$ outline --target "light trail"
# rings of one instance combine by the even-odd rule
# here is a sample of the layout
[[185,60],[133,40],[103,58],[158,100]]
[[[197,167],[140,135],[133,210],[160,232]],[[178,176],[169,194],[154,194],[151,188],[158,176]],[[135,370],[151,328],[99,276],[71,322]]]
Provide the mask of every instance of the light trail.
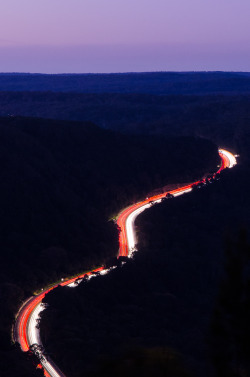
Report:
[[40,337],[40,332],[37,326],[39,321],[40,315],[40,314],[45,308],[41,302],[39,302],[39,303],[32,312],[30,316],[29,317],[29,324],[27,327],[28,337],[30,345],[35,344],[41,345],[42,343]]
[[219,149],[219,154],[223,155],[224,157],[228,159],[229,163],[227,167],[230,168],[234,167],[237,163],[236,158],[236,156],[226,150],[222,149]]
[[[38,326],[40,318],[40,314],[45,308],[41,302],[47,293],[58,286],[58,284],[39,294],[28,299],[19,310],[13,332],[14,340],[20,344],[22,351],[27,351],[34,348],[34,352],[40,360],[42,366],[46,377],[66,377],[48,356],[44,354]],[[206,180],[201,180],[174,190],[168,191],[161,194],[150,197],[127,208],[120,213],[117,219],[117,224],[120,230],[119,237],[119,249],[118,258],[122,256],[131,257],[136,248],[136,237],[134,224],[136,217],[156,203],[159,203],[169,194],[175,197],[182,195],[191,191],[194,184],[202,184]],[[109,269],[105,269],[101,267],[92,271],[71,279],[63,281],[60,285],[75,288],[85,278],[89,279],[100,274],[107,274],[113,267]],[[219,154],[221,158],[221,165],[218,171],[214,175],[218,174],[226,168],[231,168],[237,164],[236,156],[223,149],[219,149]]]
[[[28,299],[21,308],[18,313],[13,333],[14,340],[20,344],[21,350],[25,352],[32,350],[38,358],[43,369],[46,377],[66,377],[54,363],[50,358],[44,355],[42,342],[41,341],[39,328],[37,326],[39,322],[41,311],[45,309],[42,303],[43,299],[47,293],[58,286],[58,283],[56,285],[39,294]],[[75,282],[81,280],[85,277],[97,276],[95,274],[101,273],[104,269],[103,266],[92,271],[62,282],[60,285],[63,286],[69,285],[71,287],[75,287],[79,284]]]

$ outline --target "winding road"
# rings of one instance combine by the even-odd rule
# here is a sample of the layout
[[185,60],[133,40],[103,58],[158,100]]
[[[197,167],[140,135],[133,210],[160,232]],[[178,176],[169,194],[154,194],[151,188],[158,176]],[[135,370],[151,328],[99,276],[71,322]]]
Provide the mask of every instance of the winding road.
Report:
[[[46,308],[42,302],[46,293],[58,286],[57,284],[35,296],[30,297],[22,306],[16,316],[16,321],[13,330],[13,334],[14,340],[20,344],[22,351],[32,350],[40,361],[38,367],[43,368],[46,377],[66,377],[63,373],[47,355],[43,348],[40,336],[40,332],[37,326],[39,322],[39,313]],[[155,203],[160,202],[169,194],[175,197],[190,192],[195,184],[199,185],[205,183],[205,180],[201,180],[174,190],[150,197],[127,208],[120,213],[117,219],[117,224],[120,228],[119,241],[119,250],[118,257],[122,256],[131,257],[136,248],[136,239],[134,227],[134,222],[137,216]],[[101,267],[97,269],[72,279],[60,283],[61,286],[76,287],[82,279],[89,279],[97,274],[104,274],[110,271]],[[236,159],[234,155],[223,149],[219,149],[219,154],[221,158],[221,165],[218,171],[214,175],[219,173],[226,168],[232,168],[236,163]],[[207,179],[213,179],[211,177]]]

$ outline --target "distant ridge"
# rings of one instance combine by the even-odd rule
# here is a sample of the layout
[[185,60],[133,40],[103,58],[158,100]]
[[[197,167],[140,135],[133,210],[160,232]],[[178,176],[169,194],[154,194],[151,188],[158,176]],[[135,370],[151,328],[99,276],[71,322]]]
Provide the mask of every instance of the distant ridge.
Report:
[[221,72],[163,72],[129,73],[91,74],[56,74],[6,73],[0,73],[0,91],[29,91],[44,92],[48,91],[55,92],[96,93],[142,93],[163,95],[178,94],[196,94],[200,95],[209,94],[229,94],[250,93],[250,73],[246,72]]

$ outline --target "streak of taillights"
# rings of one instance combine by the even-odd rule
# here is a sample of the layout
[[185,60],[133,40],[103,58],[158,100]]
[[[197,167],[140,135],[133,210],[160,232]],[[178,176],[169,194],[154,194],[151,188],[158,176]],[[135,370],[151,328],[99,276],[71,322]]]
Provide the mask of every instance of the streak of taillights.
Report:
[[[117,224],[120,228],[119,239],[119,252],[118,256],[131,256],[136,247],[136,240],[134,226],[135,218],[146,209],[150,207],[153,203],[159,202],[165,197],[167,193],[171,194],[175,197],[191,191],[193,183],[183,187],[156,195],[133,205],[127,208],[118,215]],[[44,309],[41,305],[42,300],[48,292],[59,285],[56,285],[36,296],[30,298],[19,311],[15,325],[14,332],[14,340],[20,344],[22,351],[28,351],[34,342],[42,346],[39,331],[36,327],[37,320],[39,319],[39,313]],[[231,168],[237,163],[234,155],[223,149],[219,149],[219,154],[221,158],[221,165],[217,173],[218,175],[224,168]],[[54,363],[50,360],[44,359],[39,366],[43,365],[45,377],[64,377],[64,375]],[[86,276],[90,277],[97,273],[105,273],[108,271],[101,267],[92,271],[71,279],[63,281],[60,285],[74,287],[78,285],[76,281],[79,281]],[[193,184],[201,183],[203,181],[198,181]]]

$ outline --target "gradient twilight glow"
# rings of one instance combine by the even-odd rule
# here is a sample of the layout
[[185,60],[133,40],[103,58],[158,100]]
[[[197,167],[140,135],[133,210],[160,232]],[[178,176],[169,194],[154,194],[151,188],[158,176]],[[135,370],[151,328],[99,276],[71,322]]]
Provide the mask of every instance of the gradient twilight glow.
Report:
[[250,70],[250,0],[35,0],[9,0],[1,2],[0,9],[0,71],[61,72],[108,72],[131,71],[177,70]]

